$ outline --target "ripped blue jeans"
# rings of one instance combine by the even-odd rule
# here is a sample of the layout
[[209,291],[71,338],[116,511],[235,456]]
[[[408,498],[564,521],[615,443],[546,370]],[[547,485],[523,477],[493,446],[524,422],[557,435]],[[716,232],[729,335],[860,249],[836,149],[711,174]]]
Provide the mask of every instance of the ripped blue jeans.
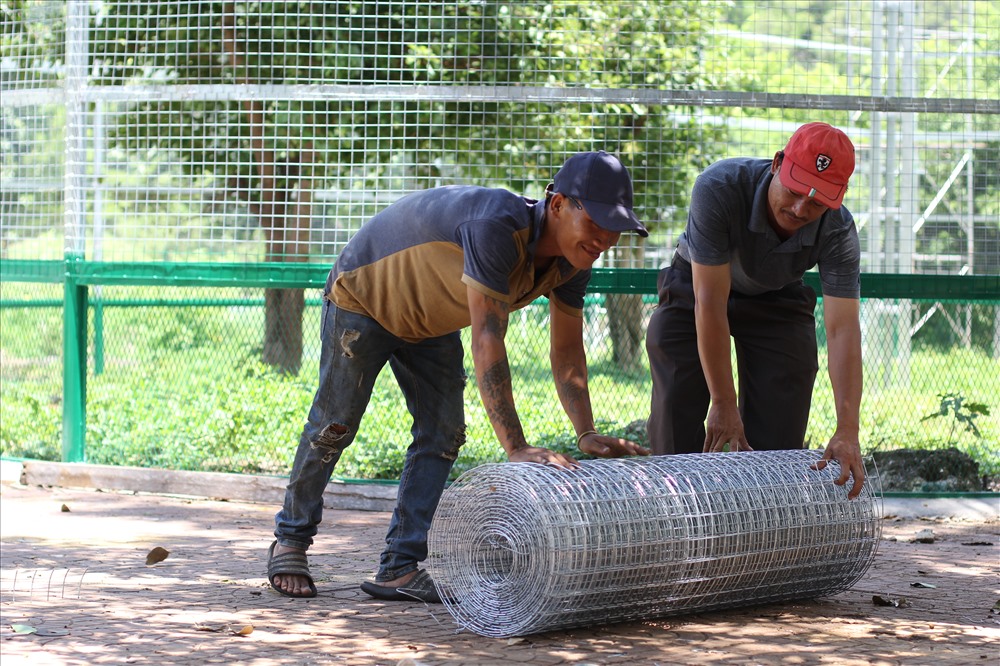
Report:
[[344,449],[354,441],[379,372],[389,362],[412,416],[412,441],[407,450],[398,490],[398,495],[375,580],[390,581],[416,569],[427,556],[427,532],[457,454],[465,440],[464,391],[466,380],[462,343],[458,332],[410,344],[396,337],[371,318],[341,309],[324,299],[321,333],[322,341],[319,386],[301,436],[282,507],[275,517],[275,536],[280,544],[305,550],[312,545],[323,511],[323,494]]

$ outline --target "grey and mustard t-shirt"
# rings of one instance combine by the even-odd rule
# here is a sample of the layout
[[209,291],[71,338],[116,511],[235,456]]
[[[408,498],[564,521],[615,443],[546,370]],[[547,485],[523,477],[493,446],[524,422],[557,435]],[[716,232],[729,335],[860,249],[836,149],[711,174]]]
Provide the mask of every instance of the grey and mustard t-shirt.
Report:
[[782,241],[769,225],[767,214],[771,159],[734,158],[719,161],[708,168],[697,178],[692,194],[687,225],[678,242],[677,253],[687,261],[707,265],[731,264],[732,291],[752,296],[775,290],[800,280],[806,271],[818,266],[823,295],[846,298],[860,298],[860,243],[853,218],[847,208],[830,209],[817,220],[803,227],[787,240]]
[[474,186],[446,186],[412,193],[391,204],[365,223],[340,254],[327,280],[326,295],[338,307],[372,317],[391,333],[404,340],[417,341],[450,333],[470,325],[467,286],[521,309],[543,294],[551,298],[562,311],[581,317],[590,270],[578,270],[561,257],[542,274],[535,275],[534,259],[536,244],[545,223],[545,204],[504,190]]

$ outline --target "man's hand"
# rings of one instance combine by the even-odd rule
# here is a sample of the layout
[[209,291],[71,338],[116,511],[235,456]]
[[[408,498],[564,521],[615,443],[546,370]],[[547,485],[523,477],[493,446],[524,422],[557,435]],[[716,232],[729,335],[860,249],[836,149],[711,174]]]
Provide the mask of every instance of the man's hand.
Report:
[[722,452],[724,447],[728,442],[730,452],[743,451],[753,451],[745,437],[744,427],[736,403],[729,403],[720,404],[713,401],[709,411],[706,423],[706,437],[703,447],[703,453],[709,453]]
[[823,470],[830,460],[835,460],[840,464],[841,475],[833,482],[837,485],[845,485],[849,478],[853,477],[853,484],[848,494],[848,499],[853,499],[860,495],[865,479],[865,472],[860,449],[860,445],[857,437],[835,433],[828,445],[821,460],[811,467],[817,470]]
[[626,439],[603,435],[594,432],[590,432],[581,437],[578,446],[583,453],[602,458],[616,458],[633,455],[650,455],[650,450]]
[[525,446],[515,450],[508,455],[509,462],[533,462],[542,464],[570,469],[578,469],[579,463],[571,456],[555,452],[545,448]]

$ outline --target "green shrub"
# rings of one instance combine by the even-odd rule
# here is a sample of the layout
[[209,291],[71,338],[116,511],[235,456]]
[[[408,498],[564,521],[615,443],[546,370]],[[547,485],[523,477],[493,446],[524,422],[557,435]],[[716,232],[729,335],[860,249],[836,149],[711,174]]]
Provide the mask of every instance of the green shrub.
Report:
[[[252,303],[244,306],[106,307],[103,314],[104,370],[96,376],[93,357],[89,364],[85,460],[95,463],[287,475],[315,391],[318,368],[319,307],[307,307],[303,327],[306,347],[299,376],[280,375],[259,361],[263,308]],[[979,349],[915,349],[909,358],[909,383],[906,387],[883,382],[876,369],[867,367],[862,412],[862,450],[956,447],[976,459],[985,475],[1000,475],[1000,421],[996,411],[978,414],[974,422],[981,436],[949,437],[950,421],[942,418],[920,421],[919,416],[941,409],[940,386],[965,397],[966,402],[987,404],[1000,394],[1000,363]],[[0,360],[4,393],[0,405],[0,444],[4,456],[58,460],[61,455],[61,324],[54,308],[0,310]],[[518,409],[529,443],[579,456],[571,424],[561,409],[549,371],[548,334],[542,309],[515,320],[508,337]],[[393,375],[387,367],[379,377],[356,441],[345,452],[335,474],[342,478],[397,479],[409,444],[411,419]],[[648,415],[650,384],[647,368],[632,374],[617,372],[608,343],[590,349],[590,390],[600,430],[640,440],[645,432],[632,426]],[[465,394],[467,439],[456,462],[453,477],[477,465],[506,459],[480,402],[470,357],[466,356],[470,377]],[[825,359],[821,357],[807,437],[810,448],[823,448],[834,431],[836,419]],[[151,288],[105,288],[104,299],[155,298],[159,292]],[[185,296],[206,298],[206,289],[177,290]],[[234,290],[220,290],[218,297],[232,298]]]

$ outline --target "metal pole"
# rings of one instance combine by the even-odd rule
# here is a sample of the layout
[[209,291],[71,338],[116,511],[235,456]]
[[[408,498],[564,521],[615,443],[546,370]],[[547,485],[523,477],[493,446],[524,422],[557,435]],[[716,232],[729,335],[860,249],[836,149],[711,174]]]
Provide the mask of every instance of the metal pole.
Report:
[[86,419],[87,294],[85,286],[77,284],[74,277],[74,264],[84,259],[85,250],[85,208],[82,172],[86,158],[83,91],[87,74],[87,34],[89,11],[85,0],[71,0],[67,6],[66,45],[66,151],[64,179],[65,235],[64,257],[66,268],[64,287],[64,301],[63,417],[62,458],[64,462],[81,462],[84,458]]
[[[888,272],[900,273],[899,221],[899,216],[896,187],[896,171],[899,160],[897,144],[898,122],[899,112],[887,112],[885,163],[884,172],[885,184],[884,207],[886,212],[885,227],[885,250]],[[898,96],[898,50],[899,8],[897,2],[887,3],[886,37],[887,53],[886,86],[885,95],[890,98]]]
[[[914,273],[914,257],[916,249],[914,222],[919,213],[917,198],[919,193],[917,169],[918,157],[916,149],[916,114],[912,112],[900,113],[900,211],[898,227],[899,255],[897,271],[906,274]],[[917,93],[917,75],[915,61],[915,2],[909,0],[900,4],[901,55],[902,59],[900,87],[903,97],[915,97]],[[913,315],[913,305],[911,300],[901,300],[898,306],[896,328],[897,336],[898,381],[903,386],[910,386],[911,337],[910,332]]]
[[1000,305],[994,305],[995,312],[994,321],[993,350],[993,358],[999,360],[1000,360]]
[[[976,156],[974,145],[970,145],[967,149],[971,157],[966,164],[966,238],[967,270],[969,274],[975,274],[975,218],[974,175]],[[965,39],[969,46],[966,55],[966,78],[968,95],[972,95],[974,79],[974,51],[975,41],[974,26],[976,9],[974,0],[969,0],[967,14],[967,30]],[[963,332],[962,341],[963,346],[968,349],[972,347],[972,328],[973,314],[971,304],[966,303],[965,308],[965,327]],[[971,114],[967,114],[965,118],[966,132],[967,136],[972,136],[974,126]]]
[[[93,244],[93,260],[99,262],[103,260],[103,169],[105,150],[105,126],[104,103],[98,100],[94,105],[93,122],[94,131],[93,168],[93,215],[94,219]],[[100,375],[104,368],[104,339],[102,285],[95,285],[93,302],[94,322],[94,375]]]
[[[869,199],[869,208],[870,214],[868,240],[868,271],[875,273],[884,271],[884,257],[881,243],[883,210],[881,200],[882,177],[881,170],[881,113],[874,110],[871,114],[870,145],[870,171],[871,177]],[[882,87],[883,51],[884,8],[880,3],[872,13],[872,60],[871,93],[873,97],[883,94]]]

